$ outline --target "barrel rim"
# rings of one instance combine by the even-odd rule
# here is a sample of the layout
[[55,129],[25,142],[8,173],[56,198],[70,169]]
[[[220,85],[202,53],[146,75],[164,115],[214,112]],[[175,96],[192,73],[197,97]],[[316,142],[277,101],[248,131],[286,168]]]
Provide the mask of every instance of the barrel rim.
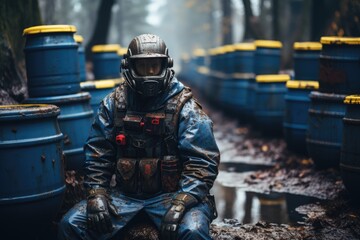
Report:
[[346,96],[345,100],[344,98],[344,103],[347,104],[360,104],[360,95],[348,95],[350,96]]
[[99,89],[105,89],[114,88],[116,85],[115,79],[105,79],[107,80],[103,80],[91,81],[81,82],[80,85],[82,90]]
[[120,48],[117,53],[118,53],[119,56],[122,56],[127,53],[127,48],[124,48],[120,47]]
[[235,50],[238,51],[252,51],[256,50],[256,45],[253,43],[237,43],[233,45]]
[[81,35],[77,34],[74,34],[74,38],[75,42],[80,43],[81,43],[85,40],[84,39]]
[[343,102],[346,97],[346,95],[339,94],[333,93],[325,93],[317,91],[311,91],[309,95],[310,99],[313,100],[328,100],[338,102],[344,103]]
[[286,74],[269,74],[265,75],[257,75],[256,78],[256,82],[263,82],[267,83],[276,82],[288,82],[286,81],[290,80],[290,75]]
[[281,41],[271,40],[255,40],[254,43],[257,46],[255,47],[259,47],[276,48],[282,48],[282,43]]
[[290,80],[286,82],[286,86],[287,88],[296,89],[318,89],[319,87],[319,82],[317,81],[312,81],[294,80]]
[[118,52],[121,47],[119,44],[107,44],[105,45],[96,45],[92,46],[91,50],[93,53],[110,52],[114,52],[118,53]]
[[311,50],[318,51],[322,49],[322,44],[319,42],[295,42],[293,46],[294,49],[297,50]]
[[33,98],[29,98],[25,100],[27,104],[28,103],[45,103],[52,104],[67,103],[78,102],[87,101],[91,99],[91,96],[89,92],[82,92],[78,93],[65,95],[52,96]]
[[40,117],[42,118],[47,117],[51,117],[51,116],[55,117],[59,115],[60,113],[60,108],[57,106],[50,104],[43,104],[37,103],[33,102],[35,103],[26,104],[0,105],[0,121],[4,120],[17,119],[21,120],[24,119]]
[[200,57],[202,56],[206,56],[206,52],[205,49],[201,48],[197,48],[195,49],[194,49],[192,54],[194,55],[192,56]]
[[327,36],[323,36],[325,37],[321,37],[321,41],[319,41],[323,44],[332,45],[339,45],[343,44],[354,45],[360,45],[360,38],[358,37],[345,37]]
[[73,25],[37,25],[39,26],[35,26],[24,29],[23,34],[23,36],[28,35],[46,33],[65,32],[71,33],[75,33],[77,30],[75,26]]

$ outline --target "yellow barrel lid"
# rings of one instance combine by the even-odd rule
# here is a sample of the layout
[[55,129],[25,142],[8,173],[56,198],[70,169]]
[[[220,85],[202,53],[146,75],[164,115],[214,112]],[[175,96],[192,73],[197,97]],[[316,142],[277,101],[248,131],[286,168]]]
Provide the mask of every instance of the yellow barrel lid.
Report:
[[108,79],[106,80],[101,80],[91,81],[81,82],[80,85],[82,89],[101,89],[114,88],[116,84],[114,80],[115,79]]
[[293,46],[295,50],[321,50],[322,48],[322,44],[319,42],[295,42]]
[[120,48],[121,48],[119,44],[108,44],[104,45],[94,45],[92,48],[92,52],[118,52]]
[[233,45],[235,51],[249,51],[256,50],[256,47],[254,43],[238,43]]
[[235,50],[234,46],[229,44],[230,45],[224,45],[222,48],[224,53],[227,53],[235,51]]
[[268,83],[275,82],[285,82],[289,80],[290,80],[290,76],[286,74],[274,74],[270,75],[257,75],[256,78],[256,82],[270,82]]
[[360,95],[348,95],[350,96],[346,96],[345,100],[344,98],[344,103],[347,104],[360,104]]
[[327,36],[323,36],[325,37],[321,37],[321,43],[324,44],[338,44],[336,45],[344,44],[355,45],[359,45],[360,43],[360,39],[359,37],[355,38],[351,37],[339,37]]
[[282,43],[280,41],[268,40],[255,40],[254,43],[257,46],[255,47],[259,47],[276,48],[282,48]]
[[75,33],[77,30],[75,26],[71,25],[38,25],[40,26],[35,26],[24,29],[23,34],[24,35],[36,34],[43,33],[65,32]]
[[127,48],[123,48],[119,47],[121,48],[118,50],[118,55],[122,56],[127,53]]
[[298,89],[318,89],[319,87],[319,82],[317,81],[303,81],[289,80],[291,81],[287,81],[286,86],[287,88]]
[[200,48],[197,48],[193,50],[193,56],[199,57],[204,56],[206,56],[206,51],[204,49]]
[[84,39],[83,38],[81,35],[75,34],[74,33],[74,38],[75,42],[80,43],[82,43]]

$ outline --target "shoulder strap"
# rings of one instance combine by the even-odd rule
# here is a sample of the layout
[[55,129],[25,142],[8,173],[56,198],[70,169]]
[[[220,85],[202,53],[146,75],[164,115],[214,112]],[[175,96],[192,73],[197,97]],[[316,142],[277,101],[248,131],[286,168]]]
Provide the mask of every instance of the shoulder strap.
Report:
[[127,104],[126,100],[127,98],[126,93],[126,89],[124,82],[117,87],[115,91],[114,106],[115,106],[114,113],[114,126],[116,130],[117,133],[123,130],[123,118],[125,117],[127,108]]
[[177,155],[177,140],[179,115],[186,102],[190,100],[193,96],[190,88],[188,87],[184,87],[184,89],[175,96],[169,100],[168,101],[165,107],[165,111],[166,117],[165,116],[166,128],[166,135],[164,141],[169,155]]

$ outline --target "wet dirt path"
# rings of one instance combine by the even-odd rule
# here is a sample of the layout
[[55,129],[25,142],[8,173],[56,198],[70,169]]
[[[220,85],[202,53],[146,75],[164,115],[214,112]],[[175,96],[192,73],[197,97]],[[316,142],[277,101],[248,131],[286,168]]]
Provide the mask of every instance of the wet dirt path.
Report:
[[210,105],[194,90],[194,94],[203,105],[204,110],[214,122],[214,132],[221,154],[221,162],[219,175],[212,191],[216,198],[219,215],[214,221],[211,227],[212,239],[352,239],[360,239],[360,208],[356,201],[351,199],[344,187],[340,174],[339,169],[330,169],[320,170],[316,169],[311,159],[305,156],[301,156],[288,151],[285,142],[281,137],[273,138],[263,136],[249,124],[241,123],[233,116],[229,116],[220,109]]

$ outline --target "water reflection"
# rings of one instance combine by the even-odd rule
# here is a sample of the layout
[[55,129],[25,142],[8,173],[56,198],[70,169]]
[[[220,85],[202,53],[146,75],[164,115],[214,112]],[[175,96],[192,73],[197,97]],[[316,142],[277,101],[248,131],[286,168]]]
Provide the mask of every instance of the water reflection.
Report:
[[225,187],[216,182],[212,190],[212,191],[215,196],[217,207],[218,217],[214,222],[220,222],[224,219],[237,219],[243,223],[255,223],[261,220],[265,222],[283,224],[281,223],[296,225],[298,222],[303,220],[303,216],[295,211],[296,207],[317,201],[317,199],[285,193],[273,193],[269,194],[250,192],[246,192],[239,188],[231,187]]

